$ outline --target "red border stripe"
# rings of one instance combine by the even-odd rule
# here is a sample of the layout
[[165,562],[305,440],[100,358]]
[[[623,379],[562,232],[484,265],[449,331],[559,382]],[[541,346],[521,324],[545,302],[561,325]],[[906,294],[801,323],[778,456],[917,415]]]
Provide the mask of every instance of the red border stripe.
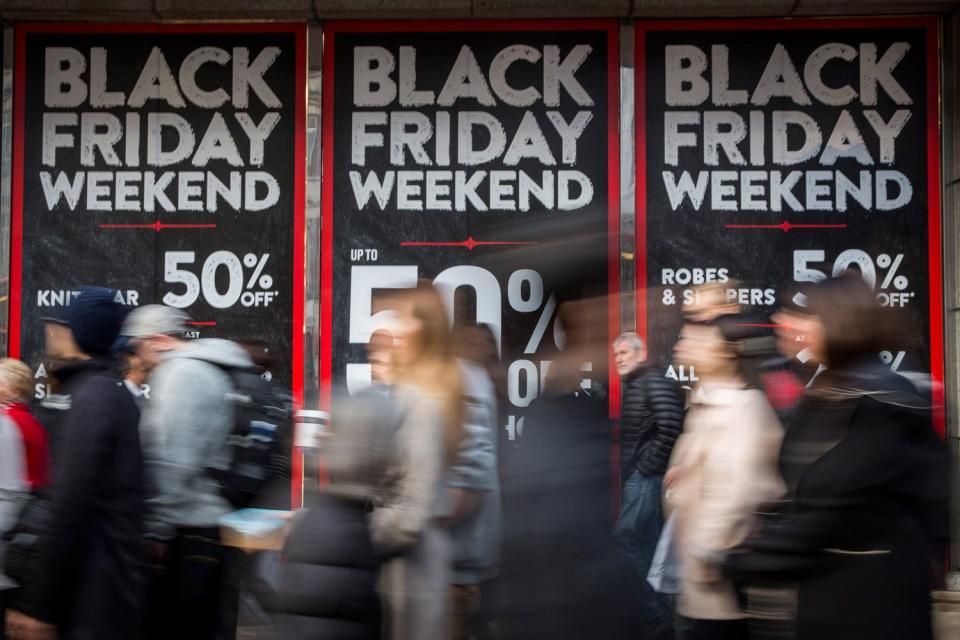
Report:
[[646,126],[646,30],[638,22],[635,31],[635,76],[634,80],[635,96],[635,152],[636,156],[635,167],[636,178],[635,193],[635,216],[636,274],[635,278],[636,332],[647,345],[648,343],[648,330],[647,241]]
[[[304,365],[305,351],[304,330],[305,305],[306,199],[306,188],[307,86],[307,28],[305,24],[296,24],[295,29],[296,50],[295,133],[294,207],[293,252],[293,283],[292,358],[293,368],[291,381],[295,404],[298,409],[303,406],[304,390]],[[291,506],[298,509],[303,503],[303,452],[292,444],[291,497]]]
[[25,50],[27,29],[18,25],[15,30],[14,91],[14,100],[12,152],[11,233],[9,307],[8,353],[15,358],[20,358],[22,296],[23,196],[24,119],[25,103]]
[[944,353],[942,248],[940,183],[941,185],[941,159],[939,117],[940,96],[939,77],[939,22],[938,18],[917,19],[916,26],[925,25],[927,36],[927,145],[928,211],[928,268],[930,307],[931,374],[934,381],[934,427],[942,438],[945,434],[944,391]]
[[[608,167],[608,333],[607,346],[620,332],[620,185],[619,124],[620,87],[619,60],[619,23],[613,22],[607,28],[608,62]],[[621,385],[614,360],[607,351],[609,397],[608,402],[608,415],[614,419],[614,430],[609,463],[613,490],[611,515],[614,520],[619,512],[620,498],[620,429],[619,418],[621,410]]]
[[334,45],[337,29],[334,23],[325,23],[323,31],[322,88],[322,193],[321,280],[320,389],[321,407],[329,411],[331,398],[332,366],[333,240],[333,163]]
[[77,22],[24,22],[16,24],[16,30],[32,33],[83,33],[87,34],[106,33],[142,33],[149,34],[188,33],[294,33],[301,29],[305,32],[306,24],[297,22],[285,22],[191,23],[175,23],[121,22],[101,23],[91,22],[87,23]]
[[[608,143],[608,332],[608,344],[620,333],[620,178],[619,117],[620,91],[619,72],[619,24],[611,21],[607,26],[608,64],[608,111],[607,115]],[[620,414],[620,380],[612,357],[608,356],[609,415],[617,418]]]
[[[538,31],[611,31],[615,44],[617,39],[617,21],[610,19],[555,19],[539,20],[527,19],[511,20],[480,19],[476,20],[393,20],[371,21],[356,20],[328,21],[324,23],[324,36],[340,33],[359,33],[462,32],[515,32]],[[615,64],[618,64],[618,48],[614,57]]]

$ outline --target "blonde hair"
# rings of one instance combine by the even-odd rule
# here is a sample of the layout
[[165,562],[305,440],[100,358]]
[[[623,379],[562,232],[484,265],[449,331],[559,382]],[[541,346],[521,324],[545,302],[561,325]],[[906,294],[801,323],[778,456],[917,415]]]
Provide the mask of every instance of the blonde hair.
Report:
[[411,340],[408,357],[398,364],[394,380],[409,383],[425,393],[439,397],[445,420],[445,442],[448,461],[454,460],[458,452],[462,437],[464,415],[463,386],[458,362],[455,355],[452,335],[444,305],[436,289],[427,281],[421,279],[416,288],[397,294],[397,305],[409,305],[409,313],[421,323],[421,328]]
[[27,365],[17,359],[9,358],[2,358],[0,361],[0,379],[11,387],[15,393],[13,400],[20,402],[25,402],[30,399],[34,386],[34,380],[33,373]]

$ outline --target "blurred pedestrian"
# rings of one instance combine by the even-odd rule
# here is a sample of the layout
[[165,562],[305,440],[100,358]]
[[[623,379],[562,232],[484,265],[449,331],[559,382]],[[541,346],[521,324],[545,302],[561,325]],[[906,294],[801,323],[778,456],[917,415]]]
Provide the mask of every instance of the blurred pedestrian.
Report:
[[795,637],[799,640],[928,640],[932,638],[930,593],[936,571],[942,566],[944,543],[949,538],[948,459],[946,449],[931,427],[930,397],[921,397],[907,380],[880,363],[877,353],[895,338],[887,311],[878,305],[873,291],[856,273],[821,281],[806,292],[808,314],[803,343],[813,359],[827,367],[806,390],[785,437],[779,461],[788,491],[784,508],[727,560],[729,573],[757,587],[795,587]]
[[429,283],[421,282],[416,288],[397,295],[393,301],[397,318],[393,328],[395,343],[391,395],[403,417],[394,437],[396,454],[388,469],[387,492],[377,503],[371,517],[373,539],[381,553],[395,555],[383,567],[382,585],[388,613],[389,637],[395,640],[438,639],[447,637],[448,613],[447,600],[452,551],[449,527],[451,515],[446,483],[446,472],[459,451],[464,418],[462,377],[454,354],[446,312],[438,293]]
[[664,377],[664,372],[646,363],[644,344],[637,334],[626,332],[613,341],[613,352],[616,369],[622,380],[620,431],[620,471],[623,484],[619,516],[615,528],[615,534],[619,547],[635,569],[634,592],[642,617],[641,635],[652,640],[666,640],[673,637],[673,612],[667,597],[654,591],[648,582],[647,577],[663,524],[662,511],[662,481],[675,443],[681,431],[684,412],[684,400],[676,384]]
[[802,288],[796,288],[793,296],[784,296],[779,307],[771,318],[775,326],[774,332],[778,351],[785,357],[790,359],[798,367],[802,366],[813,372],[820,368],[823,363],[817,361],[812,350],[806,342],[806,335],[811,332],[816,323],[816,318],[810,313],[807,293],[810,286],[806,286]]
[[278,374],[276,373],[277,363],[275,359],[269,342],[260,338],[246,337],[237,339],[236,343],[244,349],[248,354],[254,366],[265,379],[271,380]]
[[26,480],[31,491],[36,491],[48,482],[49,456],[46,431],[31,413],[27,404],[32,396],[35,384],[33,374],[29,367],[21,361],[10,358],[2,358],[0,362],[0,405],[5,413],[18,427],[24,451],[26,464]]
[[278,410],[273,413],[276,419],[275,444],[270,455],[268,480],[250,507],[287,510],[290,506],[290,481],[292,474],[293,432],[294,401],[290,385],[282,380],[278,374],[278,365],[269,342],[255,338],[243,338],[236,341],[249,355],[254,365],[250,371],[264,379],[269,398],[269,404]]
[[280,639],[288,640],[380,640],[382,613],[377,588],[377,578],[381,560],[374,546],[368,524],[369,504],[380,495],[391,456],[394,424],[384,418],[394,413],[389,400],[384,394],[362,393],[358,398],[340,398],[335,402],[330,424],[331,434],[325,442],[323,455],[330,482],[321,492],[307,495],[303,511],[296,516],[283,548],[283,561],[279,569],[276,594],[267,601]]
[[639,637],[636,600],[629,587],[634,570],[618,551],[612,528],[617,463],[611,468],[612,425],[609,419],[609,401],[604,382],[609,346],[606,336],[606,297],[569,299],[562,303],[557,314],[567,337],[566,349],[553,355],[545,387],[526,413],[522,439],[505,466],[503,476],[505,528],[502,566],[497,593],[497,630],[504,640],[580,640],[584,638],[622,639]]
[[57,372],[62,368],[69,370],[66,379],[70,377],[69,371],[79,362],[86,359],[86,354],[81,353],[75,342],[68,323],[69,306],[51,308],[46,316],[41,318],[44,328],[44,356],[42,365],[46,378],[46,383],[41,398],[35,408],[35,416],[46,431],[50,459],[51,469],[57,468],[60,456],[60,445],[62,441],[71,405],[71,398],[69,394],[69,385],[62,384]]
[[506,397],[506,375],[503,369],[496,336],[493,329],[489,324],[481,323],[474,324],[463,323],[454,325],[453,332],[455,346],[457,357],[475,364],[483,368],[486,372],[494,388],[498,404],[502,404]]
[[393,368],[393,356],[394,338],[391,332],[382,329],[373,332],[366,347],[367,359],[371,368],[371,381],[374,386],[385,386],[391,384],[391,372]]
[[149,400],[150,390],[149,385],[147,384],[152,366],[145,361],[137,352],[137,344],[129,338],[121,336],[113,346],[113,350],[117,358],[124,384],[135,400],[138,406],[142,410],[146,401]]
[[[82,358],[67,324],[67,306],[52,309],[51,315],[42,318],[44,325],[46,363],[41,366],[47,378],[37,412],[43,419],[41,424],[49,453],[49,464],[46,472],[48,481],[26,496],[24,507],[12,507],[19,502],[19,478],[25,473],[30,477],[29,464],[24,465],[24,454],[29,459],[30,455],[26,453],[26,443],[23,436],[15,440],[12,446],[4,447],[5,459],[2,469],[9,496],[18,496],[17,500],[8,500],[7,517],[16,516],[3,526],[10,531],[9,537],[19,536],[18,542],[5,549],[7,570],[16,575],[21,582],[28,582],[30,578],[28,571],[37,552],[36,539],[49,525],[47,516],[52,502],[49,484],[50,469],[54,467],[55,455],[70,407],[70,397],[60,393],[55,373],[59,367]],[[8,600],[17,582],[8,576],[2,581],[6,586],[0,599]],[[0,639],[6,635],[0,630]]]
[[[36,492],[48,483],[49,456],[46,431],[29,411],[27,404],[34,390],[34,379],[30,368],[19,360],[3,357],[0,361],[0,401],[5,419],[0,418],[0,538],[15,526],[21,508],[31,492]],[[4,544],[0,540],[0,640],[5,636],[2,623],[5,612],[6,591],[15,586],[14,582],[3,574]]]
[[234,629],[237,604],[221,606],[225,594],[236,594],[233,551],[221,544],[218,520],[234,509],[221,492],[221,486],[209,469],[227,470],[232,458],[227,442],[236,421],[230,368],[249,368],[253,364],[246,351],[231,341],[215,339],[184,340],[187,317],[182,311],[161,305],[147,305],[132,312],[123,326],[123,334],[136,342],[138,355],[153,369],[150,379],[152,399],[144,411],[141,427],[145,444],[147,469],[153,492],[147,502],[147,534],[157,572],[148,632],[151,637],[213,640],[222,629]]
[[471,362],[483,368],[493,386],[497,411],[495,416],[498,466],[502,469],[505,458],[517,443],[511,441],[507,426],[510,410],[510,403],[507,390],[506,371],[501,359],[498,343],[492,327],[484,322],[475,324],[456,324],[453,329],[455,346],[458,358]]
[[746,640],[748,629],[734,585],[723,577],[720,566],[726,554],[747,536],[754,521],[754,511],[782,495],[782,484],[776,469],[776,456],[783,432],[763,392],[756,387],[753,375],[742,355],[752,330],[745,327],[746,319],[738,315],[723,315],[703,321],[686,320],[675,348],[676,362],[695,366],[699,382],[691,395],[690,406],[665,479],[667,507],[676,517],[674,542],[683,576],[678,602],[678,636],[683,640]]
[[[15,582],[5,575],[3,567],[6,546],[3,537],[16,524],[19,512],[28,495],[27,468],[24,443],[17,426],[8,416],[0,416],[0,623],[5,618],[7,595],[8,591],[16,586]],[[6,636],[1,623],[0,625],[0,640]]]
[[[484,367],[474,358],[483,357],[482,352],[467,349],[459,362],[465,406],[463,437],[455,460],[448,474],[448,485],[451,502],[453,554],[450,593],[451,618],[450,639],[468,640],[472,629],[481,624],[480,613],[484,589],[499,573],[502,513],[497,457],[497,402],[494,387]],[[483,344],[482,329],[461,327],[453,335],[464,338],[474,332],[482,332],[475,340]],[[457,346],[472,343],[468,337],[462,344],[458,339]]]
[[780,366],[764,373],[763,378],[764,388],[782,423],[787,427],[795,412],[805,388],[811,385],[816,378],[825,368],[822,363],[817,361],[805,343],[805,337],[815,319],[807,309],[806,292],[809,285],[805,284],[787,291],[777,311],[772,315],[771,319],[775,326],[774,331],[776,348],[781,357]]
[[127,309],[115,301],[116,291],[100,288],[83,288],[68,309],[69,344],[62,352],[70,354],[73,360],[55,372],[65,396],[70,398],[60,442],[61,453],[56,462],[48,526],[41,534],[28,576],[13,595],[6,629],[13,640],[44,638],[129,640],[140,635],[144,583],[142,531],[144,487],[137,407],[120,380],[109,351],[117,336]]

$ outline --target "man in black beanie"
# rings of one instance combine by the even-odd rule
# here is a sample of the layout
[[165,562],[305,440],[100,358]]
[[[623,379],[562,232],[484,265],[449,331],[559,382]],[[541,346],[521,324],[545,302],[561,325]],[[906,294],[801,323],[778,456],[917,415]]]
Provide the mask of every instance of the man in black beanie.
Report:
[[144,583],[145,552],[142,540],[142,526],[144,490],[137,407],[116,371],[109,351],[118,335],[127,309],[116,301],[116,291],[100,288],[84,288],[69,308],[66,319],[75,347],[73,360],[56,371],[63,395],[70,398],[49,504],[50,521],[36,545],[36,557],[11,602],[6,626],[11,639],[124,640],[139,637]]

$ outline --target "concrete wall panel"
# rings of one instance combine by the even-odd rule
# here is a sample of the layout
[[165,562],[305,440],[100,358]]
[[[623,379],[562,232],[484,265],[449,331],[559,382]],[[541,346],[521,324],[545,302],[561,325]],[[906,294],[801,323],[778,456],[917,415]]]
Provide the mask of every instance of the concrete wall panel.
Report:
[[409,0],[405,1],[387,0],[313,0],[316,17],[323,19],[421,19],[470,18],[472,13],[472,0]]
[[152,0],[0,0],[0,17],[9,20],[156,20],[160,16],[155,12]]
[[227,18],[237,20],[245,19],[301,20],[313,18],[313,0],[156,0],[156,8],[162,19],[218,19]]
[[796,16],[837,15],[872,15],[895,14],[936,14],[949,13],[957,9],[960,3],[955,0],[865,0],[854,2],[842,2],[827,0],[800,0],[792,14]]
[[945,375],[946,405],[945,409],[947,442],[954,461],[951,480],[953,524],[954,533],[951,544],[950,569],[960,572],[960,524],[960,426],[958,422],[957,392],[960,375],[960,361],[957,356],[960,339],[960,318],[957,310],[960,305],[960,293],[957,274],[958,265],[956,248],[960,243],[960,184],[945,187],[943,208],[944,216],[944,302],[945,311],[944,332],[946,355]]
[[655,18],[726,17],[773,17],[795,15],[865,15],[917,13],[949,13],[960,8],[960,0],[265,0],[0,0],[0,18],[11,20],[101,20],[215,19],[236,20],[272,19],[287,20],[333,19],[424,18],[618,17]]
[[944,31],[941,56],[942,74],[942,83],[941,90],[943,114],[942,115],[944,155],[943,180],[945,184],[960,183],[960,147],[955,131],[957,125],[960,121],[960,102],[957,98],[956,92],[960,86],[960,69],[958,65],[960,56],[960,14],[955,14],[944,21]]
[[541,18],[556,17],[627,17],[630,13],[631,0],[473,0],[474,17],[481,18],[506,17],[514,18],[533,17]]
[[675,0],[635,0],[634,5],[633,17],[640,18],[712,17],[775,17],[788,15],[795,4],[795,0],[687,0],[679,2]]

